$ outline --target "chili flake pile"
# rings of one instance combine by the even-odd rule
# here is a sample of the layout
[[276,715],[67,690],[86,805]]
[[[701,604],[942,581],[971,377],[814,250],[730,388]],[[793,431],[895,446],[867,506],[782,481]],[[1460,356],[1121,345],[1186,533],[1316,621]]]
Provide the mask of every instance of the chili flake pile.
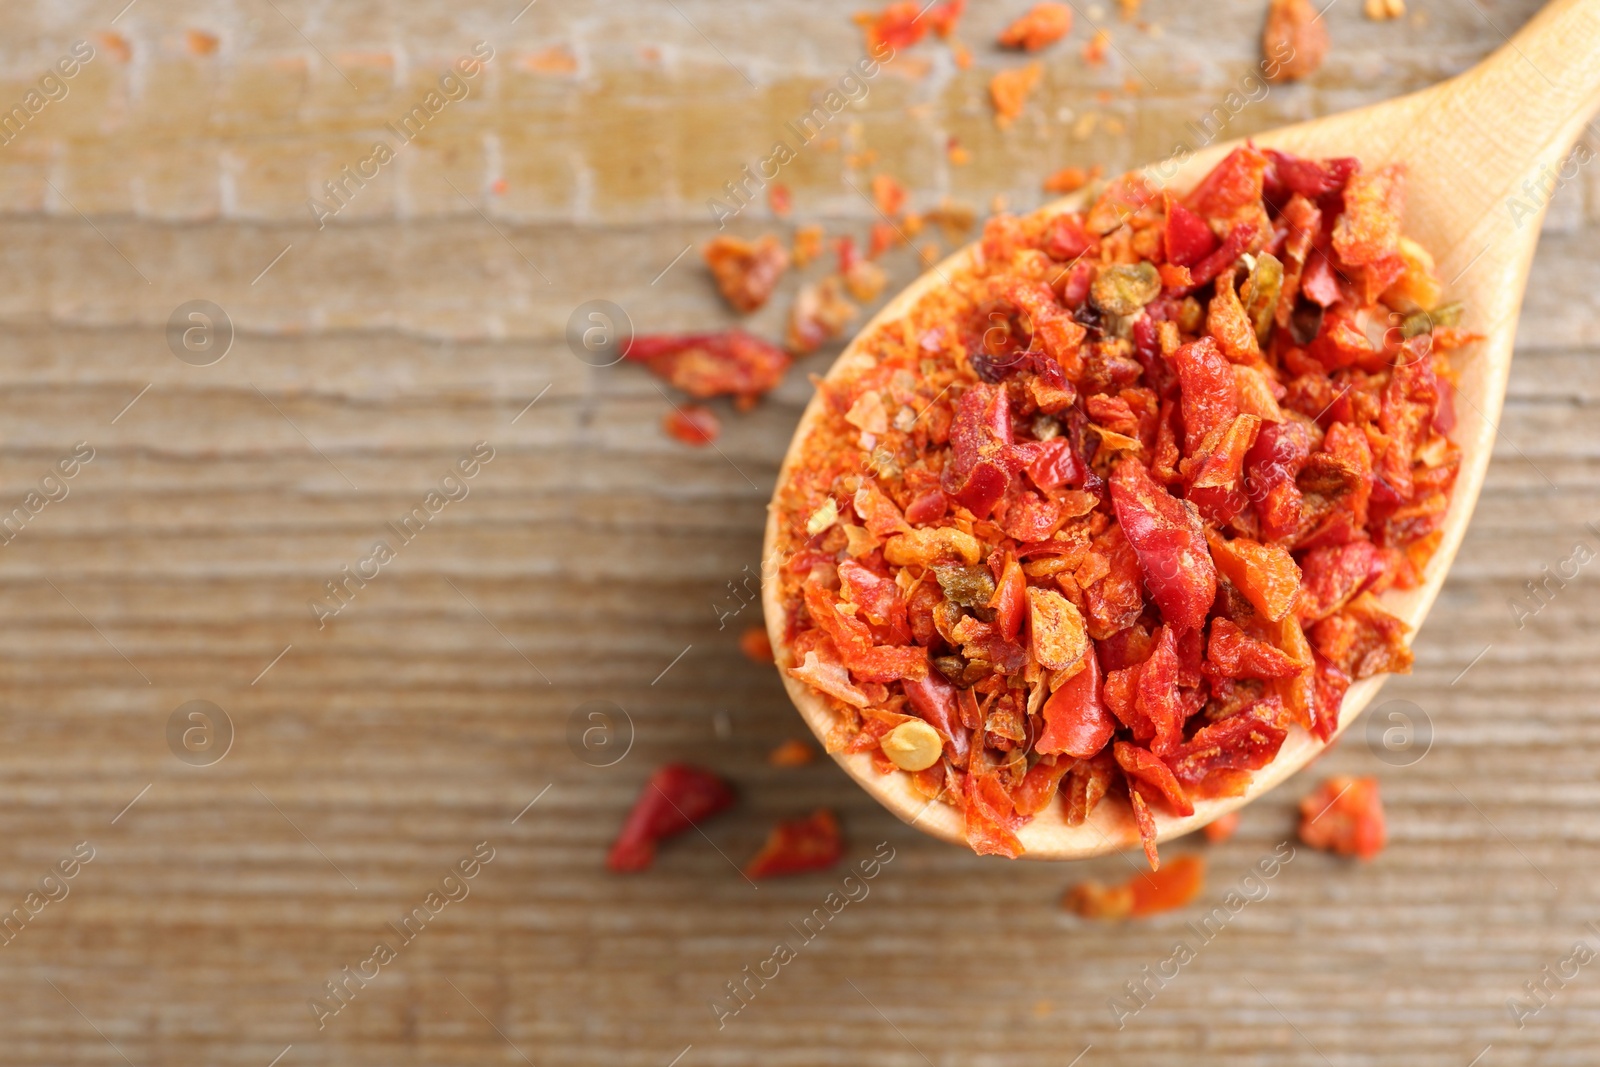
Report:
[[1364,169],[1355,158],[1316,161],[1244,146],[1180,199],[1132,174],[1113,181],[1087,212],[990,220],[971,265],[862,341],[866,357],[820,386],[825,405],[779,494],[779,594],[787,617],[777,661],[837,713],[829,750],[870,753],[879,772],[909,774],[918,792],[961,809],[968,841],[979,854],[1021,855],[1020,827],[1057,802],[1067,823],[1080,825],[1105,798],[1129,805],[1155,867],[1155,812],[1189,816],[1196,800],[1240,795],[1296,726],[1325,741],[1334,736],[1344,693],[1353,680],[1410,668],[1405,625],[1379,605],[1378,592],[1416,586],[1438,540],[1461,455],[1447,437],[1454,420],[1448,351],[1476,339],[1455,327],[1459,306],[1442,307],[1429,253],[1401,234],[1405,168]]

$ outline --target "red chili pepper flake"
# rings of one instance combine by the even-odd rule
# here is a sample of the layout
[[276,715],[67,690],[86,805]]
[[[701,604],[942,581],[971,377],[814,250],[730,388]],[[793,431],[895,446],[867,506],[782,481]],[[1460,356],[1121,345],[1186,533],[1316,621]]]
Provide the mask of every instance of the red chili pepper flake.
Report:
[[874,176],[871,182],[872,193],[874,204],[878,211],[887,216],[893,217],[899,215],[904,208],[907,196],[906,189],[890,175],[881,173]]
[[719,421],[710,409],[699,405],[686,405],[672,409],[663,419],[663,427],[670,436],[686,445],[697,446],[713,443],[719,436],[721,428]]
[[1204,886],[1205,859],[1197,854],[1177,857],[1162,870],[1136,875],[1127,882],[1111,886],[1089,880],[1071,887],[1063,898],[1062,907],[1084,918],[1102,921],[1117,921],[1148,916],[1185,907],[1199,895]]
[[774,652],[765,628],[761,626],[752,626],[742,632],[739,639],[740,649],[747,658],[756,663],[774,663]]
[[1036,52],[1066,36],[1072,28],[1073,16],[1072,8],[1065,4],[1056,2],[1036,3],[1028,12],[1011,23],[999,34],[998,43],[1003,47]]
[[[955,280],[861,339],[863,359],[821,386],[825,403],[776,499],[786,631],[778,665],[816,690],[838,716],[829,748],[869,754],[880,773],[910,773],[920,793],[958,808],[973,850],[1016,857],[1029,819],[1057,817],[1078,826],[1104,801],[1125,807],[1155,867],[1158,835],[1205,800],[1242,796],[1296,727],[1330,740],[1352,681],[1411,666],[1406,627],[1382,606],[1388,587],[1414,587],[1435,548],[1461,455],[1448,437],[1460,306],[1446,304],[1428,253],[1402,235],[1403,168],[1364,171],[1355,159],[1307,160],[1243,146],[1183,197],[1156,191],[1136,175],[1113,180],[1085,211],[989,220],[974,259]],[[1383,345],[1367,339],[1366,324],[1404,323]]]
[[643,871],[651,866],[658,842],[691,829],[707,818],[729,807],[735,799],[732,789],[712,772],[684,764],[669,764],[658,769],[645,784],[608,855],[606,864],[609,869],[619,872]]
[[774,215],[784,219],[789,216],[792,210],[792,195],[788,185],[776,181],[768,187],[768,204]]
[[1042,67],[1035,61],[1024,67],[1000,71],[993,76],[989,85],[990,96],[995,112],[995,123],[1002,129],[1006,128],[1022,114],[1028,97],[1042,78]]
[[1301,820],[1299,834],[1303,842],[1315,848],[1368,861],[1383,849],[1387,841],[1385,819],[1376,778],[1330,777],[1315,791],[1300,801]]
[[840,860],[843,848],[839,825],[833,812],[819,808],[808,817],[780,822],[770,833],[763,847],[745,866],[744,873],[752,879],[796,874],[829,868]]
[[1220,816],[1204,826],[1202,831],[1208,843],[1215,844],[1221,844],[1231,839],[1237,831],[1241,816],[1237,810]]
[[730,330],[717,333],[672,335],[643,335],[635,337],[624,357],[641,363],[674,386],[699,399],[729,395],[751,402],[779,384],[791,361],[787,353],[766,341],[739,330]]
[[1329,45],[1326,23],[1310,0],[1271,0],[1262,41],[1262,51],[1266,63],[1264,71],[1270,81],[1288,81],[1307,77],[1320,67]]
[[816,761],[816,751],[810,744],[798,739],[787,739],[768,753],[768,764],[777,767],[795,767],[808,765]]
[[1065,195],[1078,191],[1100,176],[1101,168],[1098,164],[1086,169],[1075,166],[1065,167],[1053,173],[1046,178],[1043,184],[1044,191],[1060,195]]
[[723,296],[734,309],[742,313],[755,311],[765,304],[789,265],[789,254],[774,236],[768,235],[753,243],[729,236],[717,236],[703,249],[703,256]]

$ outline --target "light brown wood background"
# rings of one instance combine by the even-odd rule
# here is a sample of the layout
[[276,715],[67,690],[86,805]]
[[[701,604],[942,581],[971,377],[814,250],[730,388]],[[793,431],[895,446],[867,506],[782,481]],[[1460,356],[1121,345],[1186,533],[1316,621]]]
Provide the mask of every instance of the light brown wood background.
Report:
[[[670,443],[657,426],[667,401],[637,368],[588,368],[564,344],[566,319],[583,300],[614,300],[643,332],[728,322],[692,252],[714,232],[703,204],[862,53],[846,2],[451,3],[278,0],[33,0],[0,9],[0,103],[8,107],[80,38],[97,57],[0,152],[0,508],[7,511],[81,440],[96,456],[0,553],[0,913],[15,906],[81,840],[96,857],[0,951],[0,1062],[7,1064],[621,1064],[1007,1064],[1591,1064],[1600,1030],[1600,962],[1582,969],[1520,1030],[1505,1005],[1583,939],[1600,947],[1595,765],[1600,601],[1593,562],[1521,629],[1511,607],[1525,581],[1600,538],[1597,341],[1600,172],[1588,168],[1556,195],[1529,289],[1500,443],[1468,541],[1417,648],[1417,668],[1376,702],[1410,700],[1432,724],[1431,751],[1408,767],[1381,763],[1357,728],[1311,772],[1377,773],[1389,808],[1391,848],[1367,867],[1304,851],[1120,1031],[1108,1003],[1291,832],[1304,776],[1247,810],[1238,838],[1214,849],[1204,901],[1190,912],[1113,930],[1064,917],[1056,898],[1075,879],[1129,875],[1124,857],[1069,867],[982,860],[917,835],[879,810],[830,763],[774,771],[764,755],[803,728],[774,676],[737,652],[754,605],[718,628],[731,583],[756,570],[766,496],[819,355],[753,414],[725,416],[720,453]],[[936,42],[903,56],[838,123],[838,150],[809,149],[784,172],[802,219],[863,237],[872,209],[849,187],[887,169],[927,208],[942,196],[1031,207],[1042,175],[1067,162],[1121,168],[1161,157],[1255,62],[1261,0],[1145,0],[1142,29],[1086,4],[1023,121],[1003,136],[992,127],[982,85],[1008,58],[984,44],[1026,4],[976,0],[962,31],[978,62],[962,74]],[[1328,64],[1310,83],[1276,89],[1232,120],[1229,136],[1402,93],[1464,70],[1524,22],[1533,0],[1414,0],[1405,22],[1368,23],[1357,0],[1334,0]],[[872,886],[720,1031],[708,1004],[838,886],[844,871],[751,887],[736,870],[775,820],[824,804],[840,812],[853,864],[888,840],[897,853]],[[604,849],[650,769],[675,758],[711,765],[740,786],[741,806],[666,848],[648,875],[606,876]],[[487,73],[321,232],[304,201],[480,39],[497,50]],[[496,457],[324,630],[306,606],[479,441]],[[321,1031],[307,1003],[483,840],[496,858]],[[163,332],[174,307],[196,298],[221,304],[238,334],[226,359],[202,369],[173,358]],[[192,698],[225,708],[237,735],[220,763],[187,767],[168,750],[168,717]],[[632,750],[613,767],[587,767],[566,742],[574,708],[611,700],[631,716]],[[1117,46],[1100,70],[1077,57],[1095,23]],[[751,327],[775,336],[794,280]],[[788,231],[757,206],[739,229]],[[952,133],[975,155],[966,168],[945,161]],[[195,55],[187,30],[215,35],[216,54]]]

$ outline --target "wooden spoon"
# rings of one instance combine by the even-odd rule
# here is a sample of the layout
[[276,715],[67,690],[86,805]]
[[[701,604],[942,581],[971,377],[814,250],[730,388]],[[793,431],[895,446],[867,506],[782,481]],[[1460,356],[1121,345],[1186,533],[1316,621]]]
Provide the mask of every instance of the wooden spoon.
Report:
[[[1314,158],[1358,156],[1367,169],[1402,160],[1409,169],[1404,232],[1434,254],[1447,299],[1466,303],[1462,326],[1487,337],[1454,357],[1461,374],[1454,439],[1462,451],[1462,463],[1441,540],[1422,588],[1386,595],[1384,605],[1414,628],[1420,627],[1457,551],[1481,488],[1500,418],[1520,304],[1552,181],[1573,179],[1586,154],[1567,160],[1568,151],[1600,102],[1600,0],[1555,0],[1486,61],[1456,78],[1396,100],[1255,136],[1253,142]],[[1106,800],[1081,827],[1068,826],[1054,803],[1019,832],[1027,857],[1050,860],[1090,857],[1139,843],[1127,803]],[[915,793],[906,773],[878,774],[864,752],[834,757],[864,788],[901,819],[951,843],[965,844],[961,812]],[[1272,764],[1258,771],[1245,797],[1196,802],[1194,815],[1184,818],[1156,815],[1161,841],[1189,832],[1275,787],[1324,749],[1323,745],[1296,726]],[[839,357],[826,378],[834,380],[872,359],[861,342],[881,325],[900,317],[919,299],[968,264],[970,245],[919,278],[886,305]],[[1146,168],[1146,177],[1177,192],[1189,189],[1239,142],[1230,142]],[[782,641],[787,622],[773,566],[764,567],[763,599],[768,629],[781,668],[793,664]],[[792,699],[818,739],[825,739],[837,717],[809,687],[781,672]],[[804,412],[779,475],[780,488],[798,461],[800,446],[824,412],[818,395]],[[1341,733],[1361,712],[1385,681],[1382,675],[1352,685],[1342,705]],[[779,512],[770,508],[763,558],[776,564]],[[1080,209],[1080,199],[1068,198],[1039,209],[1047,214]]]

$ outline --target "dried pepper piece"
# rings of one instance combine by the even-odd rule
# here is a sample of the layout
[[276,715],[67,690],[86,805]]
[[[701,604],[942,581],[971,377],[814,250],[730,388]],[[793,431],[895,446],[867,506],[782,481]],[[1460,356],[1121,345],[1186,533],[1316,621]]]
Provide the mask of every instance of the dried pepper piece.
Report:
[[765,628],[760,626],[746,628],[740,635],[739,646],[744,655],[754,663],[774,663],[773,648]]
[[898,0],[885,6],[876,16],[869,14],[857,14],[856,21],[864,27],[868,52],[877,55],[881,46],[887,46],[897,52],[910,47],[919,42],[933,26],[931,21],[921,17],[921,6],[912,0]]
[[1151,478],[1146,468],[1136,460],[1126,459],[1117,464],[1110,482],[1112,499],[1119,523],[1136,554],[1150,592],[1169,624],[1188,630],[1200,629],[1216,595],[1216,575],[1198,516]]
[[770,833],[762,848],[744,867],[744,874],[752,879],[796,874],[829,868],[838,862],[843,852],[842,840],[838,821],[832,812],[826,809],[818,809],[808,817],[780,822]]
[[1400,234],[1400,220],[1404,207],[1405,167],[1400,164],[1391,164],[1375,171],[1357,173],[1349,179],[1344,192],[1344,210],[1337,220],[1332,237],[1333,247],[1343,262],[1352,266],[1371,264],[1398,254]]
[[1127,882],[1112,886],[1092,881],[1077,884],[1069,889],[1063,898],[1062,907],[1084,918],[1102,921],[1118,921],[1131,918],[1140,918],[1181,908],[1192,902],[1203,890],[1205,866],[1203,857],[1192,855],[1179,856],[1160,871],[1135,876]]
[[751,401],[779,385],[792,360],[787,353],[766,341],[739,330],[730,330],[718,333],[671,335],[642,335],[634,338],[624,357],[642,363],[673,386],[699,399],[728,395]]
[[1306,77],[1319,68],[1329,45],[1327,30],[1316,8],[1307,0],[1271,0],[1262,42],[1262,51],[1267,63],[1266,74],[1271,81],[1290,81]]
[[701,405],[686,405],[681,407],[676,407],[663,418],[663,427],[668,434],[682,443],[695,446],[713,443],[720,435],[721,427],[719,421],[711,410]]
[[732,789],[712,772],[684,764],[669,764],[658,769],[646,782],[607,857],[606,866],[616,872],[643,871],[652,864],[658,841],[688,831],[705,819],[731,806],[735,798]]
[[775,236],[768,235],[753,243],[723,234],[706,244],[702,254],[723,296],[734,309],[742,313],[754,312],[765,304],[789,265],[789,255]]
[[1083,668],[1057,687],[1041,709],[1046,728],[1036,742],[1034,750],[1047,754],[1057,753],[1088,760],[1107,746],[1116,726],[1116,720],[1106,708],[1101,697],[1102,676],[1097,657],[1091,646],[1083,656]]
[[1299,835],[1304,843],[1315,848],[1368,861],[1384,848],[1387,841],[1386,823],[1376,778],[1341,777],[1331,777],[1300,802],[1301,821]]
[[1042,67],[1036,61],[1024,67],[1001,71],[995,74],[989,84],[990,97],[995,111],[995,123],[1004,130],[1023,113],[1027,99],[1042,77]]
[[786,334],[786,343],[790,351],[797,355],[809,354],[840,335],[857,314],[858,308],[840,292],[842,283],[838,277],[830,276],[819,281],[802,286],[792,306]]
[[1042,2],[1034,5],[1028,12],[1011,23],[999,35],[998,42],[1002,47],[1019,49],[1031,52],[1038,51],[1066,36],[1072,28],[1073,11],[1067,4],[1054,2]]
[[1204,827],[1202,832],[1209,844],[1221,844],[1232,838],[1237,830],[1241,817],[1239,811],[1233,811],[1218,817]]
[[816,753],[812,746],[802,740],[790,738],[781,743],[768,754],[768,764],[777,767],[793,767],[809,765],[815,761]]

